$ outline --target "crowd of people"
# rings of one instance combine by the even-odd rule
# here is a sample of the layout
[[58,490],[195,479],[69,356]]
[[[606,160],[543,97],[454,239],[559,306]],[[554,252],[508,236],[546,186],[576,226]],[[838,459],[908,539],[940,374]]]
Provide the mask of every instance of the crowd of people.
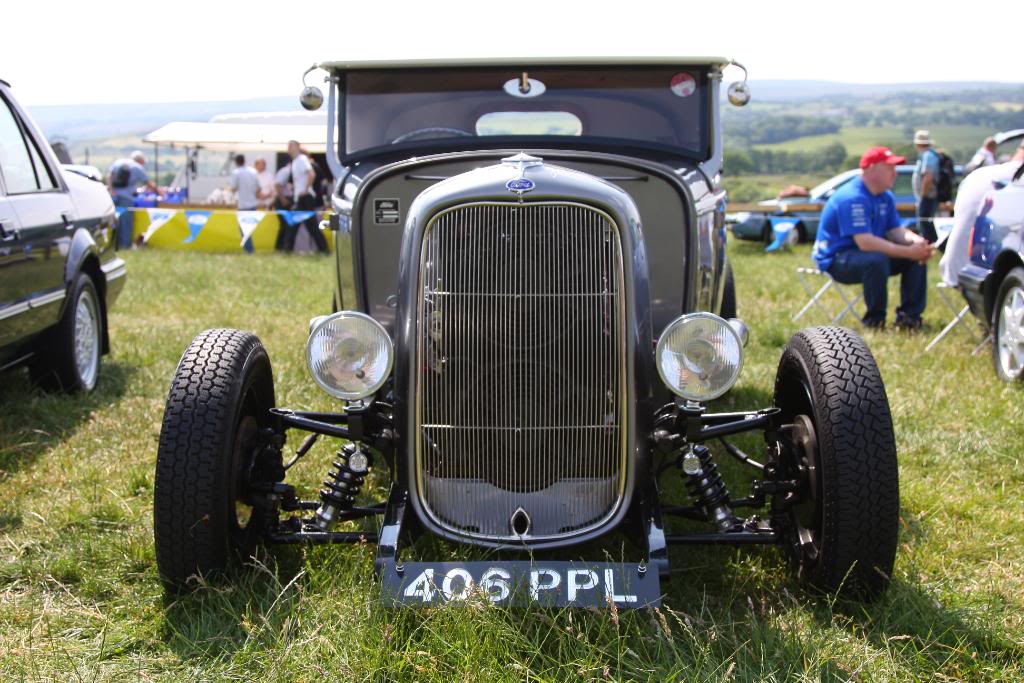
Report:
[[[312,212],[309,216],[294,224],[289,219],[282,220],[276,243],[277,250],[289,252],[294,250],[299,229],[305,229],[318,253],[328,253],[328,246],[319,228],[316,212],[320,206],[316,190],[317,166],[310,156],[297,141],[291,140],[287,146],[289,161],[274,174],[269,170],[266,157],[256,156],[252,166],[248,166],[245,154],[234,155],[234,168],[228,180],[228,187],[235,197],[236,208],[241,211],[264,210]],[[145,169],[146,160],[141,151],[134,151],[129,157],[118,159],[112,164],[108,176],[108,187],[115,205],[119,207],[134,207],[136,190],[143,189],[155,192],[157,188]],[[120,249],[131,246],[133,232],[133,217],[131,211],[123,211],[118,218],[117,244]]]
[[862,321],[867,328],[884,329],[887,319],[889,276],[900,275],[900,303],[895,312],[895,328],[910,330],[920,329],[927,300],[927,264],[941,247],[945,250],[939,264],[943,280],[951,287],[958,287],[958,272],[968,263],[971,229],[993,188],[1010,181],[1024,164],[1024,141],[1007,163],[996,163],[996,140],[988,138],[964,169],[966,176],[959,185],[953,210],[953,224],[944,244],[936,237],[935,218],[941,204],[952,199],[952,160],[934,147],[929,130],[918,130],[912,138],[918,154],[912,182],[915,199],[915,231],[904,225],[898,213],[891,188],[897,176],[896,166],[906,163],[905,157],[894,154],[888,147],[872,147],[864,152],[859,163],[862,172],[859,178],[841,187],[827,202],[822,212],[812,254],[818,268],[840,283],[862,286],[865,310]]

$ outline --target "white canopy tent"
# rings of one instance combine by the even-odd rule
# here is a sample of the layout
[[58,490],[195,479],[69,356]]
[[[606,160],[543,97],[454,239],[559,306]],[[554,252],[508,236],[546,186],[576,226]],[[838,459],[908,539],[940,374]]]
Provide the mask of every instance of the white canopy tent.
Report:
[[218,170],[196,171],[196,159],[200,151],[229,155],[237,153],[253,154],[270,153],[268,161],[271,171],[276,170],[275,155],[286,151],[289,140],[295,140],[310,153],[325,153],[327,146],[326,114],[319,112],[259,112],[255,113],[218,115],[208,122],[170,122],[143,137],[143,142],[153,145],[158,160],[159,146],[183,147],[189,160],[174,180],[174,184],[185,187],[189,198],[203,199],[226,184],[226,178],[233,166],[228,155],[222,165]]
[[204,122],[171,122],[146,135],[142,140],[146,143],[223,151],[251,150],[256,151],[284,151],[289,140],[296,140],[310,152],[324,152],[326,148],[327,125],[250,123]]

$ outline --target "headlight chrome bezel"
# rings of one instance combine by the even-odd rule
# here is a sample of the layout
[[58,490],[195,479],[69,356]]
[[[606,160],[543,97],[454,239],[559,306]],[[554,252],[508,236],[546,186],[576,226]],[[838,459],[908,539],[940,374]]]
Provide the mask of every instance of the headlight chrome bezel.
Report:
[[[717,315],[707,312],[697,312],[682,315],[665,327],[658,339],[655,350],[655,364],[659,377],[672,393],[688,401],[703,403],[719,398],[730,390],[737,382],[742,371],[744,360],[744,341],[733,324]],[[661,355],[673,333],[681,327],[700,320],[709,320],[715,323],[735,340],[738,357],[735,365],[735,369],[727,382],[713,392],[698,396],[679,388],[667,378],[661,363]]]
[[[383,326],[378,321],[366,314],[356,311],[342,311],[314,320],[306,345],[306,358],[307,368],[316,384],[330,396],[346,401],[358,401],[373,395],[383,387],[392,374],[395,357],[394,343]],[[343,320],[356,320],[361,324],[369,324],[376,330],[384,341],[387,351],[387,360],[385,369],[380,378],[362,390],[355,392],[342,391],[323,380],[314,369],[312,352],[315,337],[324,327]]]

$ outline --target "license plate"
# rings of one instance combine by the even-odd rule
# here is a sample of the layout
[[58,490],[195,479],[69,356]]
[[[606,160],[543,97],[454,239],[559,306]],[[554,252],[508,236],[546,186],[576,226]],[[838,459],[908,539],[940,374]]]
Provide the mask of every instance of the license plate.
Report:
[[639,564],[627,563],[597,563],[556,561],[546,562],[532,561],[475,562],[408,562],[398,567],[389,561],[383,568],[383,597],[386,603],[411,605],[437,605],[481,598],[500,605],[518,604],[534,604],[547,607],[587,607],[608,608],[613,604],[621,609],[660,606],[660,584],[657,571]]

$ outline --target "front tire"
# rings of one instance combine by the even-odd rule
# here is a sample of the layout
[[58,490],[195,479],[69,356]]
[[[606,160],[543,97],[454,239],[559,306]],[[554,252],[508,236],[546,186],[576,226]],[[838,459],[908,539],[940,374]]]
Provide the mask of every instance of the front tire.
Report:
[[789,520],[785,528],[786,544],[798,578],[815,588],[830,593],[842,592],[870,598],[882,592],[890,581],[896,553],[899,517],[899,501],[897,455],[890,409],[879,369],[864,341],[849,329],[831,327],[803,329],[792,338],[782,353],[775,386],[775,405],[782,409],[783,424],[792,424],[779,463],[779,479],[798,479],[799,490],[773,500],[774,510]]
[[1000,284],[993,309],[993,338],[992,355],[994,368],[997,376],[1004,381],[1015,382],[1024,379],[1024,268],[1016,267],[1009,271]]
[[86,273],[79,273],[72,282],[63,315],[44,340],[42,349],[29,366],[31,378],[35,384],[48,391],[62,391],[68,393],[89,393],[96,387],[99,376],[103,334],[103,317],[99,296],[92,280]]
[[214,329],[198,334],[183,355],[172,380],[159,440],[154,490],[154,533],[158,571],[168,591],[181,591],[192,577],[213,575],[224,570],[233,558],[251,559],[265,531],[267,521],[261,508],[249,506],[246,488],[252,460],[259,443],[261,429],[268,426],[268,411],[275,406],[272,370],[268,355],[259,339],[251,333],[227,329]]

